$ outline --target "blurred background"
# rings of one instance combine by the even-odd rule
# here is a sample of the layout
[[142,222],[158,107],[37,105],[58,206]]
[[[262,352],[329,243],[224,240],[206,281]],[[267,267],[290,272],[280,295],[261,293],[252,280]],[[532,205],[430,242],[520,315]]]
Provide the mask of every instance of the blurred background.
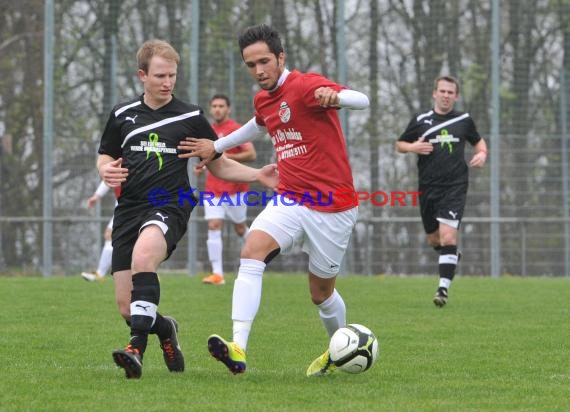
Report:
[[[103,126],[113,105],[142,93],[136,73],[135,53],[144,40],[161,37],[174,45],[182,56],[175,94],[182,99],[200,105],[207,114],[209,97],[218,92],[231,96],[233,118],[245,124],[252,116],[252,100],[257,88],[244,69],[236,38],[245,27],[266,22],[282,33],[289,68],[320,73],[371,97],[370,110],[354,112],[340,111],[358,191],[412,191],[417,189],[416,156],[396,154],[393,144],[415,112],[430,108],[433,79],[443,73],[460,78],[461,98],[457,108],[470,113],[491,150],[485,169],[471,170],[469,195],[459,243],[464,255],[457,272],[462,275],[535,275],[570,276],[570,236],[568,210],[568,145],[570,54],[570,0],[165,0],[45,0],[0,1],[0,275],[37,274],[78,275],[81,270],[94,270],[103,240],[102,233],[115,205],[111,194],[94,210],[86,208],[86,201],[100,182],[94,163]],[[364,201],[342,273],[375,274],[428,274],[437,272],[437,260],[432,249],[426,246],[417,206],[376,206]],[[163,268],[192,274],[210,271],[206,248],[207,228],[201,207],[194,211],[189,232]],[[240,245],[230,224],[225,223],[224,252],[228,273],[236,270]],[[304,253],[274,259],[271,271],[306,271],[307,263]],[[273,154],[268,137],[255,142],[259,165],[271,162]],[[247,211],[250,221],[261,211],[253,206]]]

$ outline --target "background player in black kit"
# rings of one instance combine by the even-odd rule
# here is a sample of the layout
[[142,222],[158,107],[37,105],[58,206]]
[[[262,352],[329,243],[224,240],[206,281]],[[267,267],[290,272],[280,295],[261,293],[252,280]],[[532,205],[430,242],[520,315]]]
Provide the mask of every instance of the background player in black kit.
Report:
[[454,276],[458,258],[457,244],[458,230],[463,214],[468,186],[468,168],[464,158],[465,141],[474,146],[475,153],[468,165],[475,167],[484,167],[487,155],[487,147],[484,139],[480,137],[474,122],[469,114],[454,110],[454,105],[459,96],[459,83],[454,77],[442,76],[435,79],[432,95],[435,104],[431,110],[414,115],[405,130],[396,143],[396,149],[402,153],[412,152],[418,154],[420,205],[421,216],[428,242],[439,254],[439,285],[433,300],[435,306],[442,307],[447,303],[449,287]]
[[[116,299],[121,314],[130,325],[131,337],[126,348],[112,352],[116,364],[125,370],[127,378],[140,378],[142,371],[142,360],[149,333],[158,335],[165,362],[170,371],[179,372],[184,371],[184,358],[178,342],[177,323],[173,318],[161,315],[157,310],[160,298],[160,288],[157,272],[159,264],[168,258],[185,232],[193,205],[187,167],[187,159],[178,159],[176,147],[185,136],[198,136],[214,140],[218,138],[198,106],[184,103],[172,95],[176,80],[179,55],[171,45],[161,40],[152,40],[143,44],[137,53],[138,75],[144,87],[144,93],[135,99],[115,106],[110,114],[101,140],[97,165],[100,176],[111,187],[121,185],[122,191],[114,214],[112,270],[114,278]],[[270,187],[277,184],[275,165],[269,165],[261,169],[253,169],[222,156],[208,164],[209,171],[225,180],[249,182],[258,181]]]

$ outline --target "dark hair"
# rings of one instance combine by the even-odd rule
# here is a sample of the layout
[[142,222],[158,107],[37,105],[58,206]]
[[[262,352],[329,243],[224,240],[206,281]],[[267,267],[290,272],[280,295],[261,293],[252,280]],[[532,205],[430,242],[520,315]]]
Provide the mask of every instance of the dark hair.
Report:
[[225,100],[226,103],[229,108],[231,105],[230,100],[228,96],[224,94],[216,94],[212,96],[209,102],[211,104],[214,100],[218,99],[222,99]]
[[280,37],[278,32],[265,24],[261,24],[249,27],[238,37],[238,43],[243,57],[243,50],[247,47],[258,42],[265,42],[272,53],[277,57],[284,51]]
[[437,77],[434,81],[433,90],[437,90],[438,85],[439,81],[444,81],[455,84],[456,88],[456,94],[459,95],[459,88],[460,90],[459,82],[457,79],[451,76],[447,75]]

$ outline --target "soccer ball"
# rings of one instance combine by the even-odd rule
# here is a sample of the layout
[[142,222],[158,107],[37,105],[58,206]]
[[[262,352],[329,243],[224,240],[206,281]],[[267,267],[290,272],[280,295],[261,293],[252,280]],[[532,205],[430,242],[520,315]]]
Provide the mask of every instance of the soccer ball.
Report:
[[331,338],[329,345],[329,352],[331,361],[341,370],[350,373],[361,373],[369,369],[378,358],[379,342],[371,330],[364,326],[359,324],[350,324],[338,329]]

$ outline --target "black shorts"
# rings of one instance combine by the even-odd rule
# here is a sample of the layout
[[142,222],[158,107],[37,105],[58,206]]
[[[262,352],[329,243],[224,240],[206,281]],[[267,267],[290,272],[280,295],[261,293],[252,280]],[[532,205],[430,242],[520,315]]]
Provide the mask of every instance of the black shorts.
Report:
[[455,221],[459,224],[463,215],[466,199],[468,183],[450,186],[442,186],[420,185],[419,189],[422,193],[419,197],[419,204],[422,221],[424,229],[427,234],[435,232],[439,227],[440,219]]
[[165,260],[169,258],[179,241],[186,232],[188,223],[193,206],[189,204],[182,206],[173,206],[169,205],[157,207],[149,207],[149,204],[138,206],[122,206],[120,203],[115,210],[112,237],[113,252],[112,257],[112,273],[119,271],[131,269],[132,253],[141,230],[149,224],[155,224],[160,227],[165,235],[167,247],[167,256]]

